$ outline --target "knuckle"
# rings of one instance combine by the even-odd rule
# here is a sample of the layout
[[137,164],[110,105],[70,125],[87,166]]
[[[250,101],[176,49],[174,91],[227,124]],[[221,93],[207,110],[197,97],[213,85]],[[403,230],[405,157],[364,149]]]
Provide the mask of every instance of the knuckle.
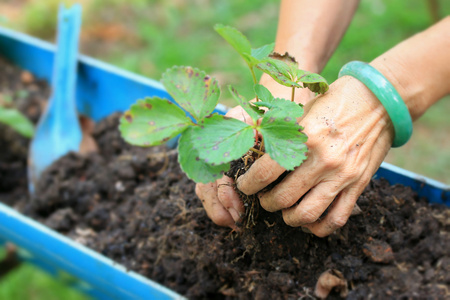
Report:
[[362,175],[362,173],[359,167],[360,166],[349,165],[351,166],[345,166],[340,174],[340,177],[346,181],[351,181],[353,182],[360,179]]
[[329,227],[334,230],[343,227],[347,222],[348,218],[345,216],[339,216],[337,217],[332,217],[329,221]]
[[[308,149],[314,149],[316,148],[320,145],[320,141],[314,133],[315,132],[312,132],[308,131],[308,139],[306,143],[308,147]],[[307,128],[306,126],[305,128]]]
[[360,178],[360,182],[361,188],[365,188],[370,182],[372,178],[373,177],[369,174],[363,174]]
[[274,197],[276,202],[280,209],[287,208],[293,205],[298,199],[293,193],[290,189],[286,189],[281,191]]
[[314,222],[317,221],[320,216],[321,215],[314,210],[304,210],[301,215],[301,219],[300,219],[302,224],[309,224]]
[[275,180],[277,176],[276,175],[272,167],[267,165],[268,164],[263,164],[259,165],[259,171],[255,177],[254,178],[254,182],[259,185],[263,185],[265,186],[269,184]]
[[323,156],[322,161],[323,167],[328,170],[331,169],[336,169],[340,167],[342,163],[341,160],[333,155],[326,155],[328,156]]
[[297,217],[293,217],[291,214],[287,215],[283,214],[283,218],[285,223],[288,225],[293,227],[300,226],[307,224],[313,223],[318,220],[319,216],[320,216],[317,212],[310,210],[305,210],[297,214]]

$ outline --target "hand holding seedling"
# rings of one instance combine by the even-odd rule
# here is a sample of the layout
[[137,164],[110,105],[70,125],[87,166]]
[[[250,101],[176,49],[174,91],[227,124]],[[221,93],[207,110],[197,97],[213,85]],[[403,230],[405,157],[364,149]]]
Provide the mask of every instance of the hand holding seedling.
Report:
[[[345,224],[352,211],[358,197],[366,186],[384,158],[392,142],[392,127],[383,107],[373,94],[356,79],[343,77],[331,85],[329,92],[312,100],[311,106],[300,123],[308,137],[308,159],[287,176],[270,191],[258,194],[262,208],[272,212],[282,210],[284,222],[294,227],[303,226],[308,228],[317,236],[326,236]],[[253,164],[247,172],[237,180],[238,189],[247,194],[255,194],[279,177],[285,170],[267,156],[263,156]],[[328,207],[328,213],[319,221],[320,217]],[[298,199],[303,198],[296,206]]]
[[[328,93],[315,99],[305,107],[305,115],[300,122],[309,138],[307,142],[308,149],[308,159],[286,177],[269,192],[259,194],[261,205],[269,211],[282,210],[285,222],[290,225],[305,227],[318,236],[326,236],[345,224],[360,194],[380,165],[391,145],[394,137],[393,127],[386,110],[372,92],[354,77],[344,76],[331,85]],[[405,41],[374,60],[371,64],[391,82],[403,99],[413,120],[419,118],[431,105],[450,93],[450,86],[446,82],[450,76],[450,57],[446,51],[449,46],[450,18],[447,18],[429,29]],[[247,194],[255,194],[285,171],[266,155],[255,162],[247,172],[237,180],[238,189]],[[302,201],[295,205],[301,197]],[[327,208],[327,214],[322,216]]]
[[[180,134],[178,150],[180,166],[189,178],[199,183],[209,183],[221,178],[230,168],[230,163],[236,160],[243,160],[246,166],[266,153],[286,170],[293,170],[306,159],[305,153],[307,149],[305,145],[307,138],[296,120],[304,114],[302,106],[294,101],[297,89],[308,89],[315,93],[324,93],[329,89],[325,79],[317,74],[299,69],[296,61],[287,54],[283,55],[272,53],[273,44],[253,49],[246,37],[236,29],[228,26],[216,25],[215,30],[236,49],[249,67],[254,82],[255,102],[248,101],[230,86],[229,91],[240,107],[231,113],[233,118],[212,113],[218,102],[220,91],[217,81],[202,71],[189,67],[174,67],[164,72],[162,80],[164,86],[180,107],[167,100],[156,97],[140,100],[127,111],[121,119],[120,130],[123,136],[129,143],[142,146],[152,146],[161,144]],[[290,99],[275,98],[268,89],[257,83],[255,73],[256,67],[279,83],[288,88]],[[218,184],[210,188],[223,186],[230,182],[223,178]],[[239,171],[232,177],[240,176]]]

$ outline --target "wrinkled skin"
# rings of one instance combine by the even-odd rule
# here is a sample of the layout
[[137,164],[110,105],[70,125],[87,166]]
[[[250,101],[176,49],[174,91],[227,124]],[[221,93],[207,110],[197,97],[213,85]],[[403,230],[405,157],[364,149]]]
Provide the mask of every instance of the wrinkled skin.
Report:
[[[248,195],[257,193],[262,207],[271,212],[282,210],[284,220],[288,225],[305,227],[319,237],[327,236],[346,223],[359,196],[385,157],[392,143],[393,131],[390,120],[381,104],[365,86],[355,79],[346,76],[333,83],[327,93],[308,102],[305,106],[305,115],[299,121],[308,137],[308,159],[287,176],[269,192],[264,193],[258,192],[279,177],[285,170],[266,155],[257,160],[247,172],[237,180],[237,188]],[[235,228],[235,222],[239,220],[244,208],[232,186],[232,178],[225,177],[208,185],[198,184],[196,190],[209,216],[216,224]],[[238,107],[229,112],[229,116],[242,119],[243,113]],[[326,216],[320,219],[323,212],[330,207]],[[303,200],[296,206],[296,202],[304,196]]]

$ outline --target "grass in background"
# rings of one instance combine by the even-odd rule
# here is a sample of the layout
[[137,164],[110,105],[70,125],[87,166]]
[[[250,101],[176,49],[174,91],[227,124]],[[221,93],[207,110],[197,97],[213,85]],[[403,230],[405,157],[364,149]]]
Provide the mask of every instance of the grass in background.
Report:
[[0,279],[0,299],[7,300],[87,300],[88,298],[83,294],[65,285],[65,283],[61,280],[56,280],[44,272],[29,264],[23,264],[16,269],[12,271],[6,276]]
[[[255,0],[251,1],[229,0],[225,1],[199,0],[179,0],[175,1],[153,0],[79,0],[83,5],[83,24],[81,42],[81,52],[128,70],[158,80],[165,69],[175,65],[189,65],[203,69],[217,78],[222,86],[231,84],[248,97],[252,88],[251,76],[239,56],[213,30],[214,23],[222,23],[236,27],[246,35],[255,47],[271,42],[275,39],[279,0]],[[370,61],[406,38],[431,26],[432,20],[426,0],[362,0],[357,12],[340,45],[321,74],[330,82],[334,81],[342,65],[352,60]],[[414,135],[410,142],[402,148],[394,149],[389,153],[386,161],[415,172],[450,184],[450,121],[448,117],[450,110],[450,98],[446,97],[430,109],[414,126]],[[0,25],[14,28],[52,41],[55,32],[57,0],[6,0],[0,2]],[[0,299],[79,299],[70,296],[73,291],[63,287],[29,266],[24,266],[1,280]],[[450,1],[440,0],[440,16],[450,15]],[[223,89],[220,102],[233,105],[227,92]]]

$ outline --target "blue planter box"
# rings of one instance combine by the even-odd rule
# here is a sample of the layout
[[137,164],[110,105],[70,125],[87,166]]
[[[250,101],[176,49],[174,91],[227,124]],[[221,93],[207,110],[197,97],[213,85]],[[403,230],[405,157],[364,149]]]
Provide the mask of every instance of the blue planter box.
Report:
[[[21,248],[20,254],[22,259],[29,261],[57,276],[63,271],[77,278],[72,284],[93,297],[101,299],[183,299],[180,295],[115,263],[109,259],[24,216],[7,206],[0,204],[0,242],[10,241]],[[159,82],[145,78],[91,58],[80,55],[79,60],[77,84],[77,106],[80,113],[88,116],[97,121],[116,111],[124,111],[137,99],[149,96],[170,97]],[[53,66],[54,46],[46,42],[0,27],[0,55],[17,65],[31,72],[37,77],[51,82]],[[421,196],[427,197],[431,202],[450,204],[450,186],[435,181],[388,164],[384,163],[375,176],[385,178],[392,184],[399,183],[413,188]],[[216,111],[224,112],[225,108],[221,105]]]

